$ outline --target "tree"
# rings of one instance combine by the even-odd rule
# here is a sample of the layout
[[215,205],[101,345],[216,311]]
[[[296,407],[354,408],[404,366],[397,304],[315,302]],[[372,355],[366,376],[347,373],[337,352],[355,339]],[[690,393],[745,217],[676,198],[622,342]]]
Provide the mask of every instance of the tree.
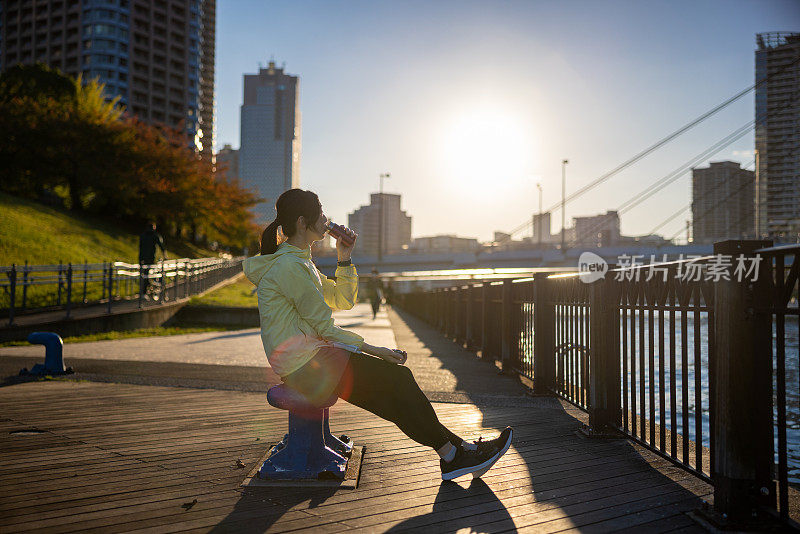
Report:
[[201,236],[239,247],[246,246],[256,231],[248,210],[257,200],[236,182],[222,178],[215,179],[213,167],[189,147],[185,134],[167,127],[145,124],[133,116],[125,114],[117,99],[107,100],[103,93],[104,87],[95,80],[74,80],[43,66],[13,68],[0,76],[0,129],[10,134],[0,138],[0,188],[15,194],[35,197],[44,191],[65,190],[71,210],[89,211],[97,215],[124,220],[138,227],[148,219],[192,229],[193,238]]

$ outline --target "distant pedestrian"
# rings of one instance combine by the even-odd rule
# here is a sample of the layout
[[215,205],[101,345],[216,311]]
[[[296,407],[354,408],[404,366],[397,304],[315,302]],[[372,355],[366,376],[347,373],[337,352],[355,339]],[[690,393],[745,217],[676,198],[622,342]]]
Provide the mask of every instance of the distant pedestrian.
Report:
[[373,320],[375,319],[381,303],[383,299],[383,286],[377,268],[372,268],[372,275],[368,282],[368,297],[371,303],[373,315]]
[[162,256],[166,260],[166,254],[162,237],[156,231],[156,223],[150,222],[143,233],[139,236],[139,254],[140,276],[140,290],[143,295],[146,294],[149,284],[149,266],[155,263],[156,248],[161,248]]

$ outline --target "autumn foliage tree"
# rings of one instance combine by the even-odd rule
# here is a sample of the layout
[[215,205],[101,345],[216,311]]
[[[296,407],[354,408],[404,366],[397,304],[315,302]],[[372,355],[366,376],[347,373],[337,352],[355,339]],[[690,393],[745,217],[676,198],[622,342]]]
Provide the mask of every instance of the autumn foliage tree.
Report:
[[240,247],[248,246],[257,230],[248,209],[258,201],[253,194],[214,169],[212,165],[189,148],[185,135],[169,128],[149,125],[126,113],[116,100],[107,101],[103,95],[103,87],[94,81],[74,80],[42,65],[12,67],[0,75],[0,130],[5,133],[0,139],[0,189],[16,195],[36,198],[61,194],[71,210],[109,217],[136,225],[152,219],[174,234]]

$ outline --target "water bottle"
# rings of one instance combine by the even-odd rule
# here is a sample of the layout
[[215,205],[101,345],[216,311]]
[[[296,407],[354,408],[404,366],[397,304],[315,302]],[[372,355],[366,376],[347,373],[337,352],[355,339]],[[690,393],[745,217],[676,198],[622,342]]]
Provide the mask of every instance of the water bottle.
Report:
[[345,228],[341,225],[336,224],[331,221],[328,221],[325,226],[329,234],[337,240],[341,240],[345,246],[350,246],[354,243],[353,239],[346,233]]

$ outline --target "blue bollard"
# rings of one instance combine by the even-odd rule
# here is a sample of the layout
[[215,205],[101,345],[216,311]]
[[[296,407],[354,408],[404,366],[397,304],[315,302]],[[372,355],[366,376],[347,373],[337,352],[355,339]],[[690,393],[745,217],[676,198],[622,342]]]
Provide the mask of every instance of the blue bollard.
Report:
[[63,342],[61,338],[58,334],[50,332],[33,332],[28,336],[27,341],[32,344],[44,345],[46,351],[44,365],[40,364],[36,364],[29,373],[22,373],[39,375],[52,374],[64,374],[71,373],[73,369],[65,367],[63,359]]
[[327,477],[343,479],[345,474],[348,456],[352,450],[352,441],[348,439],[344,441],[336,438],[330,432],[328,419],[329,415],[328,408],[338,399],[334,396],[321,406],[312,405],[299,393],[283,385],[271,387],[267,396],[269,404],[275,407],[289,411],[289,432],[282,441],[273,447],[270,455],[259,470],[259,477],[267,479],[314,479]]

